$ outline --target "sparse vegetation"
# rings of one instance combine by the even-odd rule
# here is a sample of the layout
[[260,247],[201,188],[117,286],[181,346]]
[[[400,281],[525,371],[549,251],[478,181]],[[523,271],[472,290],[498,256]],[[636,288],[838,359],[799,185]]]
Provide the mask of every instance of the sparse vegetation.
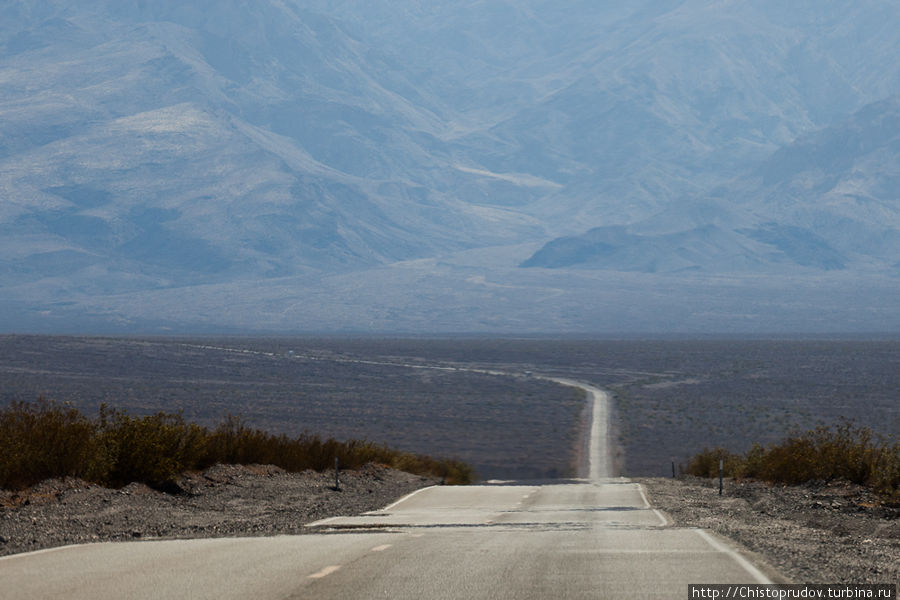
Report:
[[751,478],[773,483],[798,484],[813,481],[828,482],[841,479],[869,487],[890,502],[900,502],[900,442],[886,440],[864,427],[857,427],[847,420],[833,427],[820,426],[804,433],[793,433],[781,442],[768,447],[756,445],[744,455],[736,454],[722,448],[706,449],[694,456],[686,470],[688,474],[704,477],[717,477],[720,458],[725,476],[739,478]]
[[[492,344],[411,340],[407,342],[373,339],[318,340],[307,338],[125,339],[52,336],[0,336],[0,408],[13,401],[32,401],[41,396],[75,407],[84,415],[95,416],[103,402],[137,416],[178,412],[188,421],[215,430],[225,414],[237,414],[265,432],[293,437],[306,430],[336,440],[370,440],[419,455],[448,456],[466,462],[484,479],[540,479],[568,475],[575,451],[568,436],[577,430],[584,403],[575,390],[533,377],[501,377],[464,371],[395,367],[379,363],[407,363],[444,366],[483,356],[505,357]],[[447,345],[455,352],[431,358],[430,353]],[[498,365],[499,370],[525,371],[534,367]],[[554,426],[567,435],[553,433]]]
[[[44,336],[0,336],[0,405],[42,396],[68,402],[86,415],[95,415],[103,401],[136,415],[183,411],[184,419],[215,430],[224,414],[239,414],[264,431],[292,436],[306,429],[334,439],[371,439],[416,453],[456,457],[469,463],[486,479],[534,479],[566,476],[575,462],[573,438],[585,405],[578,393],[535,377],[499,377],[444,368],[458,366],[553,375],[592,383],[614,394],[613,411],[623,476],[668,476],[673,462],[683,465],[705,446],[721,446],[745,453],[755,441],[765,446],[778,443],[792,432],[840,422],[843,416],[893,440],[900,431],[896,389],[900,389],[900,343],[896,340],[591,340],[339,338],[127,339]],[[438,370],[389,367],[381,362],[437,365]]]
[[309,469],[320,471],[333,468],[335,456],[342,468],[356,469],[368,463],[378,463],[409,472],[445,478],[447,483],[464,484],[472,481],[475,475],[467,464],[453,460],[441,460],[399,451],[367,441],[353,440],[345,442],[305,434],[295,438],[272,434],[247,426],[240,417],[228,416],[214,429],[186,422],[180,414],[161,413],[138,417],[102,406],[97,419],[90,419],[74,408],[40,399],[37,403],[13,402],[0,411],[0,488],[21,489],[49,478],[73,476],[111,487],[120,487],[131,482],[140,482],[162,490],[168,489],[182,472],[204,469],[216,463],[237,464],[273,464],[293,473]]

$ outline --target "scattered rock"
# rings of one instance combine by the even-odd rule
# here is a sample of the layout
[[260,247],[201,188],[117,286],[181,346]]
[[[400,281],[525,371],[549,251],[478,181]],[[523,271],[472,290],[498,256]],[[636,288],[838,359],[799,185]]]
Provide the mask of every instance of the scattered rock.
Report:
[[45,481],[31,489],[14,493],[0,491],[0,540],[0,556],[81,542],[141,539],[153,537],[175,538],[222,537],[303,533],[303,523],[333,516],[356,514],[380,508],[419,488],[439,482],[371,464],[360,471],[341,471],[341,494],[332,493],[333,473],[322,474],[311,471],[295,474],[267,465],[217,465],[201,473],[186,474],[177,481],[178,493],[167,494],[134,482],[117,491],[70,478]]
[[650,478],[639,480],[646,488],[653,505],[669,514],[677,526],[700,527],[712,530],[761,555],[786,576],[798,583],[880,583],[900,581],[900,508],[885,506],[867,489],[844,482],[814,483],[801,486],[771,486],[755,481],[727,482],[724,497],[718,497],[717,482],[695,478],[671,479]]

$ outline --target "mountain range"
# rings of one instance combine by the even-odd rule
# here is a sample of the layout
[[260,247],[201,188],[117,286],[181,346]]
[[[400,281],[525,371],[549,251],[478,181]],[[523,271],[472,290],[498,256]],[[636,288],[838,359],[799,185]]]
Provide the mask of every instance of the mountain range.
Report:
[[375,1],[104,0],[31,2],[12,0],[0,7],[0,324],[3,330],[114,332],[262,331],[445,332],[648,332],[895,331],[900,323],[894,299],[900,278],[900,7],[887,0],[730,3],[713,0],[640,0],[624,4],[577,1],[562,5],[541,0]]

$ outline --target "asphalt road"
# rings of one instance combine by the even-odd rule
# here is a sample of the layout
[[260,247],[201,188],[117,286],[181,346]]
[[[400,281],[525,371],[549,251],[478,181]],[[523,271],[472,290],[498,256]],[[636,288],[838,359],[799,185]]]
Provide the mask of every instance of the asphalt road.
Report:
[[427,599],[514,598],[518,600],[557,598],[685,598],[689,583],[769,583],[769,578],[722,540],[703,530],[669,528],[666,516],[650,507],[640,486],[626,479],[605,477],[609,469],[604,432],[605,396],[596,396],[590,477],[571,481],[507,482],[461,487],[434,487],[421,490],[382,510],[360,516],[330,519],[310,525],[310,535],[264,538],[112,543],[68,547],[0,559],[0,598],[19,599],[65,598],[90,600],[159,598],[350,599],[354,598]]
[[543,378],[565,386],[578,388],[584,391],[587,400],[592,403],[592,420],[589,438],[588,466],[587,472],[579,474],[593,481],[612,476],[613,472],[612,450],[609,443],[609,428],[608,411],[610,400],[608,393],[588,384],[568,379],[548,377]]

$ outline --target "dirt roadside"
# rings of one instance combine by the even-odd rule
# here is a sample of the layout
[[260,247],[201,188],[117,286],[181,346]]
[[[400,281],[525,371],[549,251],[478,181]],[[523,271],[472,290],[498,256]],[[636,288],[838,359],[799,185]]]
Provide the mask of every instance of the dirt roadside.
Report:
[[112,490],[76,479],[48,480],[25,492],[0,491],[0,556],[77,543],[124,540],[251,536],[304,533],[303,524],[332,516],[357,514],[381,508],[419,488],[440,482],[383,467],[369,466],[359,471],[340,472],[340,490],[334,490],[334,474],[310,472],[290,474],[277,467],[253,465],[249,466],[217,465],[203,472],[184,476],[179,482],[181,493],[168,495],[139,484],[131,484],[119,490]]
[[[273,466],[218,466],[183,477],[179,483],[181,494],[165,494],[135,483],[115,491],[75,479],[49,480],[25,492],[0,492],[0,556],[71,544],[103,541],[304,534],[303,524],[331,516],[356,514],[381,508],[414,490],[440,482],[373,465],[356,472],[341,472],[341,490],[334,490],[333,474],[308,472],[293,475]],[[716,532],[757,554],[796,583],[900,583],[900,509],[880,506],[876,498],[863,488],[843,483],[780,487],[753,482],[726,482],[724,495],[719,498],[716,481],[691,478],[677,479],[647,478],[634,480],[645,485],[651,504],[667,513],[678,527],[702,527]]]
[[863,488],[843,482],[823,483],[798,486],[771,486],[759,482],[726,480],[722,497],[718,496],[718,481],[694,478],[671,479],[657,478],[635,479],[646,487],[651,505],[669,514],[678,527],[697,527],[711,530],[758,554],[795,583],[900,583],[900,509],[881,506],[874,495]]

